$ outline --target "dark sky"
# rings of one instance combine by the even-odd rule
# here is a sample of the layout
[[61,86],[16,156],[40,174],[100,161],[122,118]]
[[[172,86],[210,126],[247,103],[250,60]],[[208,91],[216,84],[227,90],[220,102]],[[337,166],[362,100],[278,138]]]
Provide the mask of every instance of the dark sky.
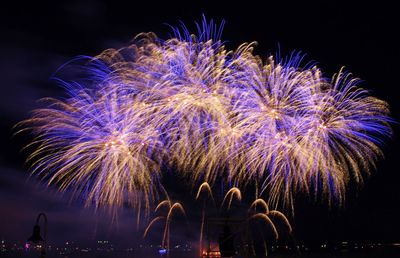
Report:
[[[128,242],[136,240],[137,234],[133,212],[128,209],[121,212],[118,226],[110,226],[110,217],[102,213],[95,213],[77,201],[70,202],[68,197],[56,193],[54,189],[44,187],[33,178],[29,178],[29,169],[23,164],[26,154],[18,152],[30,136],[12,138],[12,125],[29,116],[29,111],[38,106],[36,101],[43,97],[60,97],[64,92],[48,78],[58,67],[77,55],[95,55],[107,48],[126,46],[133,37],[140,32],[153,31],[162,38],[167,38],[171,31],[166,24],[175,25],[182,21],[191,28],[195,21],[200,21],[202,14],[217,21],[225,20],[226,24],[222,38],[227,41],[228,48],[233,49],[243,42],[258,41],[256,53],[265,56],[276,52],[279,44],[281,55],[289,54],[293,50],[300,50],[307,54],[307,60],[315,60],[328,77],[344,66],[355,75],[363,79],[362,86],[370,90],[376,96],[390,102],[393,118],[399,121],[399,43],[397,39],[400,25],[396,8],[383,1],[366,1],[347,3],[326,2],[312,3],[263,0],[265,1],[230,1],[217,4],[213,1],[189,1],[181,3],[145,1],[68,1],[62,3],[39,1],[16,2],[11,6],[0,6],[0,69],[1,73],[0,130],[0,238],[23,241],[30,233],[36,214],[40,211],[47,212],[50,222],[50,235],[55,243],[68,239],[84,241],[102,238]],[[345,207],[328,209],[325,205],[301,196],[296,207],[294,223],[295,232],[299,240],[375,240],[400,241],[400,176],[397,165],[399,148],[398,127],[394,125],[394,136],[384,148],[387,157],[379,163],[377,169],[360,189],[351,189]],[[183,188],[174,192],[177,199],[181,195],[187,196],[191,189]],[[187,197],[188,207],[194,207]]]

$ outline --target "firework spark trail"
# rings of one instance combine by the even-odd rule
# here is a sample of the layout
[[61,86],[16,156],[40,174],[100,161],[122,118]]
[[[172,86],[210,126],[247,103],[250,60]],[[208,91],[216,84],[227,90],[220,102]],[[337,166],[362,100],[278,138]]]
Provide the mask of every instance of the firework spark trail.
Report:
[[196,200],[198,200],[199,199],[202,192],[206,192],[208,197],[203,200],[207,200],[207,198],[211,198],[211,199],[213,202],[214,206],[216,206],[216,203],[213,195],[212,190],[210,186],[207,182],[203,182],[199,187],[196,196]]
[[[284,223],[288,231],[290,237],[293,237],[292,232],[292,228],[290,223],[286,216],[282,213],[276,210],[269,211],[268,209],[268,205],[261,199],[256,199],[251,205],[249,209],[249,212],[254,205],[255,209],[258,202],[264,206],[265,203],[267,211],[264,213],[259,212],[254,214],[249,217],[248,216],[247,222],[249,222],[255,219],[260,219],[266,223],[271,229],[275,239],[277,241],[280,237],[276,226],[275,225],[272,219],[278,218],[279,219]],[[265,240],[264,242],[264,247],[266,254],[267,252],[267,248]]]
[[264,199],[259,198],[257,199],[251,204],[249,210],[248,208],[248,212],[254,211],[252,209],[253,207],[255,212],[256,210],[257,212],[257,206],[259,205],[263,207],[264,209],[264,211],[267,215],[269,212],[269,207],[267,203],[266,203]]
[[208,198],[212,198],[211,199],[215,207],[217,205],[213,196],[212,190],[210,186],[207,182],[203,182],[199,187],[196,196],[196,200],[198,200],[199,199],[202,192],[206,192],[207,194],[206,198],[203,199],[202,211],[201,222],[200,232],[199,243],[199,253],[201,257],[203,250],[203,249],[202,245],[203,241],[204,228],[206,211],[206,202]]
[[163,220],[165,220],[164,225],[164,229],[163,236],[161,244],[162,248],[166,248],[169,252],[170,240],[170,224],[175,210],[180,211],[182,215],[186,217],[186,213],[183,206],[178,202],[170,202],[172,201],[168,199],[162,201],[157,205],[155,210],[153,211],[156,212],[160,211],[163,207],[167,208],[165,216],[161,215],[156,217],[150,221],[145,230],[143,236],[143,238],[145,238],[152,227],[156,222]]
[[260,219],[264,221],[271,227],[272,231],[273,234],[275,239],[278,240],[279,236],[278,232],[274,224],[270,218],[266,214],[262,213],[258,213],[253,215],[248,219],[251,220],[256,219]]
[[165,217],[163,216],[160,216],[156,217],[152,220],[150,222],[146,228],[144,232],[143,237],[144,238],[146,237],[149,231],[153,225],[154,224],[159,221],[165,219]]
[[[270,210],[268,205],[266,201],[262,198],[258,198],[252,202],[248,210],[249,215],[253,214],[250,218],[250,219],[254,217],[254,215],[261,214],[263,214],[270,218],[271,222],[275,225],[271,219],[279,219],[287,228],[289,234],[291,234],[293,229],[287,217],[281,212],[277,210]],[[263,212],[258,212],[257,210],[257,206],[262,206],[263,210]]]
[[170,206],[166,219],[166,223],[164,231],[162,243],[162,247],[167,249],[168,250],[169,250],[170,244],[170,225],[172,218],[172,217],[174,210],[178,210],[179,211],[186,217],[186,213],[183,207],[180,203],[176,202]]
[[391,135],[389,112],[387,103],[372,96],[365,90],[358,87],[358,80],[342,70],[329,81],[316,66],[301,66],[302,56],[294,54],[285,60],[275,60],[271,56],[264,62],[262,58],[253,54],[254,43],[244,43],[234,51],[226,50],[220,38],[221,27],[204,21],[199,27],[199,36],[191,35],[187,29],[174,29],[175,38],[162,41],[152,33],[143,33],[136,37],[134,44],[124,48],[106,50],[82,66],[89,74],[83,82],[58,79],[70,95],[64,100],[51,100],[46,108],[35,110],[32,118],[21,123],[22,130],[29,130],[37,136],[28,147],[37,148],[29,157],[34,173],[63,190],[70,189],[87,200],[87,204],[121,206],[127,201],[137,208],[143,203],[147,210],[157,192],[161,163],[175,167],[194,184],[205,181],[211,185],[218,179],[242,188],[254,182],[270,195],[269,204],[277,204],[280,200],[292,207],[294,194],[300,191],[321,195],[340,204],[343,200],[348,182],[352,178],[360,184],[381,155],[382,140]]
[[279,218],[286,226],[288,230],[288,233],[291,234],[292,232],[292,227],[289,221],[285,215],[281,212],[276,210],[274,210],[266,212],[266,215],[271,217],[274,218]]
[[241,190],[236,187],[232,187],[225,195],[221,204],[220,209],[221,207],[221,210],[229,197],[229,201],[227,205],[227,210],[231,209],[230,208],[234,197],[239,201],[243,200],[242,199]]
[[156,207],[154,212],[158,212],[162,207],[166,206],[168,210],[171,208],[171,202],[168,198],[167,200],[164,200],[159,203]]

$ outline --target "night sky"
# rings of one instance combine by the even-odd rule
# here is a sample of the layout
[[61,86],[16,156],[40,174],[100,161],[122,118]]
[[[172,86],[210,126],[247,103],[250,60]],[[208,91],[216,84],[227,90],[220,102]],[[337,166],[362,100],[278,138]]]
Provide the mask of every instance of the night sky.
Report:
[[[202,20],[202,14],[218,22],[224,19],[226,23],[222,38],[229,49],[234,49],[243,42],[257,41],[256,53],[266,57],[280,50],[281,55],[288,55],[294,50],[300,50],[307,54],[306,61],[316,61],[326,76],[331,76],[343,66],[364,81],[361,85],[390,104],[393,118],[399,122],[399,43],[397,39],[400,25],[396,8],[382,1],[338,4],[334,2],[309,4],[302,0],[291,3],[284,1],[232,1],[216,4],[212,1],[189,1],[181,3],[144,1],[126,1],[64,1],[64,3],[31,1],[27,3],[16,1],[12,6],[0,6],[0,69],[1,73],[0,130],[0,238],[12,241],[23,241],[29,236],[37,213],[43,211],[49,215],[49,239],[55,243],[70,240],[89,242],[96,239],[107,239],[127,245],[139,239],[135,224],[134,210],[126,209],[120,212],[118,223],[110,223],[111,217],[103,212],[85,208],[79,200],[71,201],[69,195],[58,194],[55,189],[46,187],[29,175],[29,167],[23,163],[27,154],[19,150],[31,140],[29,135],[13,137],[13,125],[29,116],[29,112],[40,104],[36,101],[44,97],[64,97],[64,91],[49,79],[59,66],[79,55],[95,55],[106,49],[126,46],[135,35],[141,32],[153,31],[161,38],[168,38],[171,31],[167,24],[175,26],[182,20],[189,28],[194,28],[194,22]],[[400,174],[398,170],[398,153],[400,146],[397,124],[393,124],[395,136],[384,145],[385,157],[362,187],[351,187],[344,208],[332,207],[299,194],[293,224],[298,241],[336,241],[347,240],[400,241]],[[177,199],[183,198],[187,207],[195,207],[193,190],[184,187],[177,189],[170,187],[171,194]],[[186,221],[179,226],[183,236],[193,237],[193,233],[186,233]],[[193,223],[198,214],[192,214],[187,223]],[[177,178],[167,178],[167,186]]]

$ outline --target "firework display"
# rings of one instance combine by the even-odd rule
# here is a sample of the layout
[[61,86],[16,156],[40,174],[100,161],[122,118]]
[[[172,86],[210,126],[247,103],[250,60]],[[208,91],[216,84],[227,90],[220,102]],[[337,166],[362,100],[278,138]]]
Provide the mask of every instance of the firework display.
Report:
[[244,44],[234,51],[226,50],[220,38],[220,28],[213,23],[203,22],[198,36],[191,35],[185,30],[175,30],[175,37],[163,41],[151,33],[138,35],[133,44],[123,49],[110,49],[87,61],[83,68],[90,74],[84,79],[60,80],[68,90],[68,97],[62,100],[49,100],[47,107],[35,110],[31,119],[21,122],[22,130],[30,130],[36,137],[30,146],[36,150],[29,157],[34,173],[63,190],[69,189],[86,199],[88,204],[122,206],[125,201],[137,207],[143,203],[148,206],[158,189],[163,166],[173,167],[193,183],[207,182],[211,185],[220,179],[239,188],[256,182],[274,203],[283,200],[290,202],[296,192],[316,193],[341,202],[345,194],[346,186],[351,178],[361,184],[363,176],[382,154],[381,147],[383,139],[391,135],[389,112],[387,103],[370,95],[367,91],[357,86],[359,80],[342,70],[331,79],[326,79],[317,66],[301,66],[301,56],[295,55],[283,60],[276,60],[272,57],[265,58],[253,54],[253,44]]

